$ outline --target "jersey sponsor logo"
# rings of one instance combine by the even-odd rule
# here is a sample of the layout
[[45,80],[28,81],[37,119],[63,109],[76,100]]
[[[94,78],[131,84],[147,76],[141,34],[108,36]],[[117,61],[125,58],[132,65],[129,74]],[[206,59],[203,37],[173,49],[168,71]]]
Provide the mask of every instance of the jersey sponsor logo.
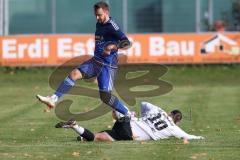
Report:
[[96,41],[101,41],[105,39],[103,38],[105,37],[96,35],[95,38]]

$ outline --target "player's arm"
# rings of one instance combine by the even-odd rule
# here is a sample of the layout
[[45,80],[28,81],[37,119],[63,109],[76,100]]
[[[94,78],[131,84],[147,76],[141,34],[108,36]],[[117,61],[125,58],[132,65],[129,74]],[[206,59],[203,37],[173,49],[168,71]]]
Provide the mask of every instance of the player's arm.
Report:
[[132,44],[127,37],[115,23],[113,22],[110,26],[110,31],[113,36],[117,39],[117,48],[123,50],[129,49],[132,45]]
[[129,49],[132,45],[132,44],[127,37],[116,24],[113,24],[109,26],[109,31],[113,37],[114,36],[117,40],[117,44],[116,42],[109,42],[105,45],[104,50],[104,54],[110,55],[111,51],[121,49],[121,50],[125,50]]
[[117,48],[122,50],[126,50],[130,48],[132,45],[132,44],[126,36],[125,38],[119,41],[117,45]]
[[190,140],[195,139],[204,139],[204,137],[200,136],[191,135],[182,130],[180,127],[176,126],[174,126],[173,129],[173,136],[177,137],[175,138],[184,139]]

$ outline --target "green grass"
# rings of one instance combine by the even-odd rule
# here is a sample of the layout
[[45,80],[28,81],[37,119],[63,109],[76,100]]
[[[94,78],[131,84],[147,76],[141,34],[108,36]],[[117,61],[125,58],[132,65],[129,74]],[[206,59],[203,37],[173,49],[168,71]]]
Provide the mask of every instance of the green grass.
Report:
[[[200,141],[191,141],[190,144],[184,145],[182,141],[174,138],[167,140],[143,142],[124,141],[111,143],[95,142],[77,142],[75,133],[70,130],[59,129],[55,129],[54,126],[59,120],[52,110],[49,114],[43,112],[44,107],[36,101],[35,95],[39,93],[46,95],[53,92],[48,83],[48,78],[54,69],[50,68],[16,69],[16,70],[0,68],[0,138],[0,159],[57,159],[106,159],[104,160],[117,159],[169,159],[184,160],[188,159],[207,160],[240,159],[240,76],[240,65],[225,65],[223,66],[169,66],[169,71],[161,78],[173,84],[173,91],[162,96],[137,99],[137,105],[129,107],[133,110],[139,111],[138,106],[141,100],[145,100],[160,106],[167,111],[173,110],[176,106],[184,113],[184,119],[180,127],[192,134],[205,136],[207,139]],[[78,122],[83,126],[88,128],[96,132],[105,129],[113,124],[110,113],[89,121]],[[74,103],[71,109],[74,113],[94,108],[100,101],[79,96],[69,96],[65,97],[74,99]],[[90,86],[93,84],[79,82],[80,84]],[[190,116],[190,108],[193,115]],[[94,83],[93,87],[97,87]]]

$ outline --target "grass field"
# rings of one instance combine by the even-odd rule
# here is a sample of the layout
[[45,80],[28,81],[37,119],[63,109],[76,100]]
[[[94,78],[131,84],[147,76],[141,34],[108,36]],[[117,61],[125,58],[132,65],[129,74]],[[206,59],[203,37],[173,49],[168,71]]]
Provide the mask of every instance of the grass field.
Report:
[[[168,112],[176,106],[184,113],[185,118],[181,124],[181,128],[192,134],[204,136],[207,139],[199,141],[191,141],[190,144],[185,144],[180,140],[174,138],[167,140],[143,142],[124,141],[111,143],[91,142],[80,142],[76,141],[76,135],[72,130],[56,129],[53,127],[59,120],[55,115],[53,111],[49,112],[43,112],[44,106],[37,102],[35,95],[39,93],[46,95],[53,92],[48,83],[48,76],[52,73],[53,69],[49,68],[43,68],[23,69],[13,70],[4,68],[0,68],[0,128],[0,159],[57,159],[103,159],[107,160],[130,159],[138,160],[147,159],[168,159],[185,160],[189,159],[206,160],[235,160],[240,159],[240,65],[224,65],[222,66],[169,66],[169,71],[161,78],[173,84],[173,90],[169,93],[162,96],[137,99],[137,105],[129,107],[137,112],[140,101],[145,100],[161,106]],[[86,127],[95,132],[108,128],[113,124],[110,113],[98,118],[87,121],[79,122],[82,126]],[[71,109],[74,112],[89,110],[93,106],[101,102],[80,96],[68,96],[68,98],[73,98],[75,101]]]

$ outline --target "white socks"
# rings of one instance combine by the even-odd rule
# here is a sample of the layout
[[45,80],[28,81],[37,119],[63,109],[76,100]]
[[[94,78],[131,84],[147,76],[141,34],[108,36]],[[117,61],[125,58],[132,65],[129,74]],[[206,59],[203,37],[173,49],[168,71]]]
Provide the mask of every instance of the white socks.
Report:
[[77,134],[82,135],[84,132],[84,128],[80,126],[76,125],[74,125],[73,128],[74,131],[75,129],[76,133],[79,133]]

